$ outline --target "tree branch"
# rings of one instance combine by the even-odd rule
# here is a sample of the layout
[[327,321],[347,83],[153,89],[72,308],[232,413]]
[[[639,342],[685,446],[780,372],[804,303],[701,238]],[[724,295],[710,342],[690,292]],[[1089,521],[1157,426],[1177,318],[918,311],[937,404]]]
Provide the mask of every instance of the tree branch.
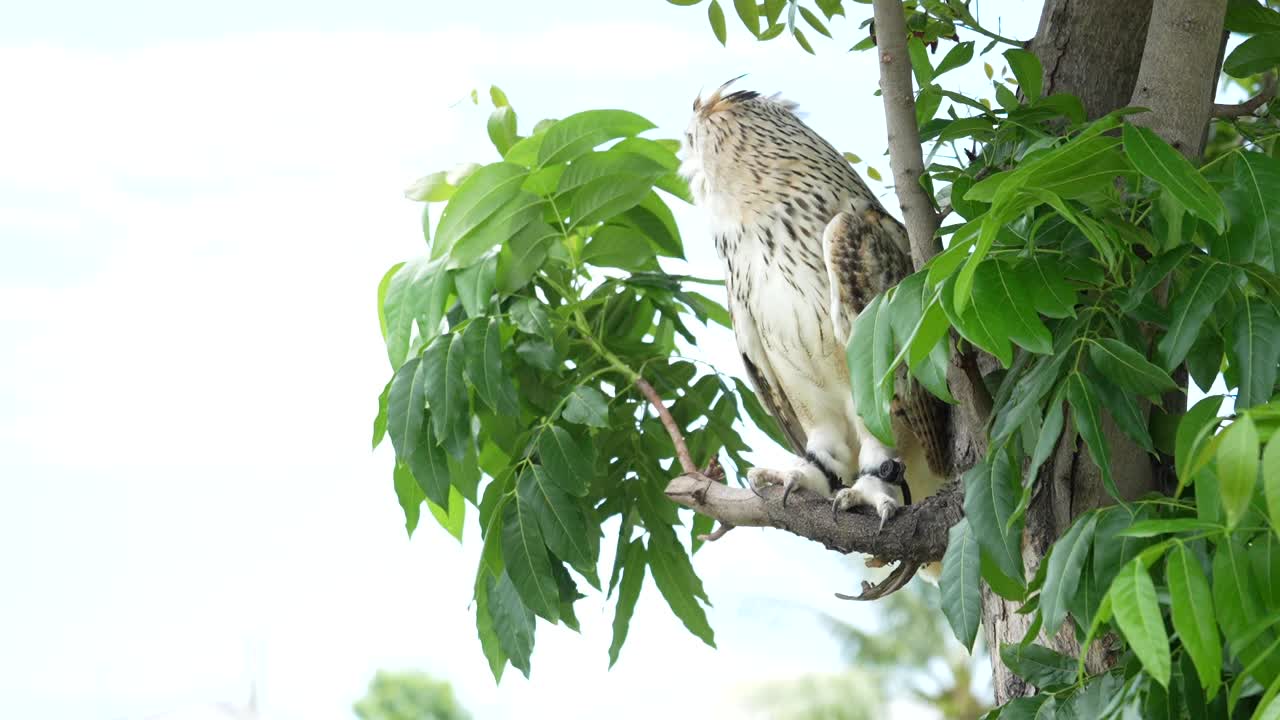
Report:
[[931,202],[920,181],[924,171],[922,150],[917,123],[910,63],[906,45],[907,39],[904,10],[900,0],[874,0],[873,7],[880,66],[880,84],[885,113],[890,161],[897,196],[909,237],[914,268],[918,270],[939,250],[934,236],[938,227],[938,219]]
[[1216,118],[1236,118],[1247,115],[1251,115],[1258,109],[1272,100],[1276,95],[1276,79],[1274,74],[1267,73],[1263,89],[1258,94],[1243,102],[1236,104],[1214,104],[1212,114]]
[[717,483],[707,486],[704,479],[691,475],[682,475],[670,481],[665,492],[673,502],[734,526],[776,527],[820,543],[829,549],[845,553],[862,552],[887,561],[901,561],[905,564],[921,564],[941,560],[945,552],[949,528],[963,516],[963,494],[957,481],[949,482],[937,493],[916,504],[902,508],[880,528],[878,516],[870,512],[832,512],[830,501],[801,493],[793,493],[785,508],[781,503],[781,487],[762,488],[759,494],[747,488],[737,488]]
[[635,384],[654,408],[671,439],[675,448],[677,458],[683,471],[687,474],[700,474],[699,470],[692,460],[686,441],[677,423],[653,386],[644,379],[637,377]]

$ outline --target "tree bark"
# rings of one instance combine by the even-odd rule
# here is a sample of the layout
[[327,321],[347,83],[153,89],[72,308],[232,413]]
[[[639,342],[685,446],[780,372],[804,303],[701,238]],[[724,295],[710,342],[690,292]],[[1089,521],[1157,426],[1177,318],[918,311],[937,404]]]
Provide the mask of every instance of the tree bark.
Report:
[[[1132,101],[1133,105],[1148,108],[1150,112],[1135,116],[1130,122],[1150,128],[1189,158],[1198,159],[1204,150],[1206,122],[1212,111],[1217,77],[1217,65],[1222,39],[1227,0],[1157,0],[1154,5],[1136,89]],[[1213,74],[1204,73],[1204,68],[1214,68]]]
[[[1046,0],[1033,48],[1044,66],[1046,93],[1069,93],[1080,97],[1092,119],[1129,104],[1153,107],[1146,124],[1193,158],[1201,153],[1220,61],[1220,42],[1226,0]],[[1074,432],[1067,432],[1041,473],[1036,494],[1028,510],[1023,545],[1024,564],[1029,578],[1037,569],[1049,547],[1081,513],[1110,503],[1098,468]],[[1016,614],[1020,603],[1007,602],[984,587],[983,630],[992,655],[993,681],[997,704],[1028,693],[1032,689],[1005,667],[998,656],[1001,645],[1023,640],[1032,616]],[[1129,500],[1158,489],[1159,464],[1119,430],[1109,416],[1104,416],[1104,432],[1112,454],[1111,470],[1122,496]],[[1073,657],[1080,650],[1069,620],[1057,633],[1040,632],[1037,642]],[[1093,673],[1107,666],[1103,643],[1095,642],[1085,662]]]
[[1128,104],[1133,95],[1154,0],[1045,0],[1039,28],[1030,48],[1040,58],[1044,71],[1044,94],[1067,93],[1079,96],[1090,119],[1095,118]]

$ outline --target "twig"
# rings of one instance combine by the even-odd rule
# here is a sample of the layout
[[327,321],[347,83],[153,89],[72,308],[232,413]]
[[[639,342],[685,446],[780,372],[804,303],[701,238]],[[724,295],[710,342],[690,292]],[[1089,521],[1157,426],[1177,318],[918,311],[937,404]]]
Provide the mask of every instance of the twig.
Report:
[[[697,494],[701,500],[705,499],[708,488],[714,483],[714,479],[722,479],[724,475],[717,458],[713,457],[705,470],[700,470],[695,464],[688,449],[686,441],[677,423],[653,386],[641,377],[636,377],[635,384],[654,408],[671,439],[675,448],[677,458],[685,475],[698,478],[702,486]],[[699,535],[699,539],[710,542],[718,540],[735,526],[722,520],[721,527],[710,534]]]
[[885,112],[890,160],[896,191],[910,241],[913,264],[918,271],[938,250],[938,244],[934,236],[938,226],[938,220],[929,198],[920,183],[924,170],[922,150],[919,137],[909,57],[907,51],[907,34],[903,7],[900,0],[874,0],[873,6],[880,63],[880,84]]
[[684,437],[675,420],[652,385],[642,378],[637,378],[634,383],[654,408],[668,433],[675,447],[676,455],[684,473],[694,475],[702,474],[693,461]]
[[1243,102],[1235,104],[1214,104],[1212,113],[1212,117],[1230,119],[1252,114],[1259,108],[1271,101],[1276,95],[1276,78],[1274,74],[1268,73],[1264,82],[1264,87],[1258,94]]

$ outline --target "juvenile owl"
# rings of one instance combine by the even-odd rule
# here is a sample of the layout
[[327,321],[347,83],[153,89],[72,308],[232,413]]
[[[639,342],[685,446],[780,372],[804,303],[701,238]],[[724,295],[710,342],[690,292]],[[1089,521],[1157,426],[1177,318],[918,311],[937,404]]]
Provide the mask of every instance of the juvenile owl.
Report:
[[724,94],[724,86],[706,99],[697,99],[684,141],[682,169],[697,204],[706,212],[718,254],[725,263],[728,305],[737,342],[747,373],[762,402],[782,427],[797,458],[793,468],[752,468],[748,478],[754,487],[781,483],[784,502],[796,486],[833,498],[833,510],[867,505],[884,521],[899,508],[898,488],[906,502],[932,494],[941,484],[945,465],[944,406],[910,379],[901,383],[893,411],[897,449],[886,446],[870,433],[855,410],[845,350],[855,316],[878,294],[892,287],[912,271],[906,229],[884,209],[842,155],[796,116],[794,104],[745,90]]

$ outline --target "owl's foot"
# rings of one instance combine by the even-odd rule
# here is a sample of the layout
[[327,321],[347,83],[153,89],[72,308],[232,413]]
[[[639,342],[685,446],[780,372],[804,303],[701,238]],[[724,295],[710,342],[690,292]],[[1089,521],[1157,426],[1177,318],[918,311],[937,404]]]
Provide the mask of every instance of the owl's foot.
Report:
[[748,481],[753,491],[759,496],[760,490],[768,486],[779,485],[783,487],[782,503],[784,508],[793,489],[803,481],[804,475],[800,469],[778,470],[766,468],[751,468],[748,472]]
[[905,501],[910,501],[903,478],[903,464],[897,460],[885,460],[878,468],[866,469],[860,474],[851,487],[843,488],[834,495],[832,506],[833,520],[839,511],[846,510],[861,505],[870,507],[880,518],[880,528],[901,506],[891,493],[891,485],[902,485]]

